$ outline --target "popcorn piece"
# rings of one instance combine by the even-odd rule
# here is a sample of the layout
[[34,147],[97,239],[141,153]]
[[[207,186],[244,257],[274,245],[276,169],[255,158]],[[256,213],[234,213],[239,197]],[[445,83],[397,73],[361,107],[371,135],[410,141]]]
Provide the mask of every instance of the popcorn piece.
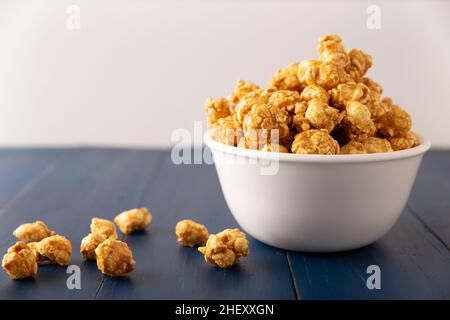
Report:
[[114,218],[114,221],[122,232],[122,233],[127,234],[140,230],[144,230],[151,224],[152,220],[152,216],[150,212],[149,212],[147,208],[138,208],[130,210],[121,213]]
[[113,239],[117,239],[118,237],[114,223],[108,220],[94,217],[93,219],[92,217],[90,228],[92,233],[97,233],[103,235],[107,238]]
[[296,130],[300,132],[308,130],[312,127],[305,115],[308,107],[307,103],[303,102],[304,103],[296,104],[295,113],[295,114],[292,120],[292,125]]
[[100,271],[105,274],[113,277],[122,276],[129,272],[133,271],[136,263],[133,257],[132,253],[127,244],[119,240],[107,239],[99,245],[95,250],[97,265]]
[[397,105],[393,104],[385,114],[378,119],[376,123],[378,131],[382,136],[387,138],[398,137],[406,135],[410,130],[412,126],[412,121],[410,116],[407,112]]
[[355,141],[350,141],[350,142],[343,146],[340,151],[340,154],[363,154],[367,153],[367,152],[363,144],[359,142]]
[[323,129],[311,129],[300,133],[296,135],[293,143],[291,149],[293,153],[302,154],[326,154],[330,155],[339,153],[339,145],[337,141],[333,139],[327,130]]
[[304,60],[298,64],[297,76],[298,80],[301,84],[301,87],[304,88],[310,84],[315,84],[314,80],[322,63],[321,61],[315,60]]
[[46,224],[42,221],[38,221],[31,223],[26,223],[19,226],[13,233],[14,236],[20,240],[26,242],[38,242],[45,238],[50,236],[54,234],[53,232],[49,230]]
[[255,140],[244,137],[243,137],[239,140],[238,145],[238,147],[246,149],[257,150],[259,150],[261,146],[258,141],[259,140]]
[[347,68],[349,73],[356,82],[359,78],[363,77],[367,71],[372,65],[372,57],[369,55],[358,49],[351,49],[348,53],[348,57],[350,58],[350,62]]
[[176,234],[178,238],[177,240],[180,244],[184,246],[193,247],[197,245],[204,245],[208,239],[209,235],[208,229],[203,225],[189,219],[185,219],[187,220],[182,220],[177,223],[175,230]]
[[373,153],[392,152],[393,150],[388,140],[380,138],[375,137],[371,137],[361,142],[368,154],[369,153]]
[[321,61],[326,62],[332,62],[339,65],[346,66],[349,62],[349,58],[342,43],[341,38],[337,35],[334,34],[330,35],[326,35],[319,39],[319,43],[317,51],[318,51]]
[[66,238],[62,236],[58,235],[54,235],[46,238],[40,241],[37,245],[37,250],[40,255],[51,262],[55,262],[62,266],[65,266],[69,264],[72,251],[72,247],[70,241]]
[[289,132],[288,122],[289,118],[287,112],[271,104],[265,104],[261,105],[254,105],[251,110],[246,116],[243,124],[244,136],[250,140],[257,141],[262,144],[269,142],[276,138],[282,139],[288,136]]
[[261,89],[260,88],[257,84],[251,82],[247,82],[242,80],[238,80],[232,93],[228,96],[228,100],[232,105],[236,105],[237,104],[241,101],[243,97],[250,93]]
[[382,87],[377,83],[369,78],[365,77],[361,78],[361,82],[369,88],[369,99],[366,101],[360,101],[368,107],[371,113],[373,119],[377,119],[381,117],[389,109],[392,102],[390,99],[386,98],[381,101],[381,96],[383,92]]
[[309,85],[302,91],[301,96],[301,100],[304,101],[308,102],[314,98],[318,99],[324,103],[328,104],[329,102],[329,95],[326,90],[322,87],[318,85]]
[[370,89],[362,83],[348,82],[344,83],[338,85],[337,87],[330,90],[331,102],[334,107],[339,109],[344,110],[348,102],[352,101],[356,101],[360,102],[364,104],[370,101]]
[[231,115],[220,119],[211,127],[210,132],[212,138],[217,141],[227,145],[236,146],[239,139],[243,136],[243,132],[241,127],[236,118],[236,115]]
[[342,120],[343,116],[339,111],[339,110],[331,107],[326,103],[316,98],[315,98],[309,102],[308,107],[305,114],[305,117],[314,128],[319,129],[325,129],[330,133],[338,123]]
[[80,249],[80,253],[83,258],[87,260],[95,260],[96,258],[95,249],[103,242],[107,239],[105,236],[97,233],[90,233],[90,234],[83,238],[81,242]]
[[299,93],[296,91],[281,90],[279,91],[275,91],[270,97],[268,101],[271,104],[283,110],[285,110],[290,113],[293,113],[295,109],[297,103],[300,103],[302,100]]
[[259,90],[250,93],[243,97],[241,101],[235,106],[236,117],[238,124],[241,125],[244,121],[245,117],[251,110],[254,105],[262,105],[267,103],[271,95],[270,91]]
[[344,130],[346,133],[348,140],[355,140],[360,142],[367,139],[375,134],[376,128],[371,118],[371,114],[368,108],[363,104],[359,102],[355,101],[350,101],[347,105],[346,110],[346,114],[344,117],[342,122]]
[[34,277],[37,273],[37,268],[38,268],[36,255],[33,250],[27,247],[26,243],[19,240],[16,244],[9,248],[7,252],[4,256],[2,262],[2,266],[3,268],[11,279],[21,279],[30,277]]
[[285,153],[289,153],[288,149],[284,146],[280,144],[274,143],[268,143],[270,144],[265,144],[261,149],[261,151],[270,152],[276,152]]
[[314,63],[309,65],[305,70],[303,70],[303,65],[301,68],[299,65],[299,70],[304,71],[302,78],[299,77],[300,80],[305,80],[308,85],[315,84],[322,86],[324,89],[329,90],[337,86],[338,84],[350,81],[351,79],[349,75],[346,72],[343,66],[332,62],[323,62],[319,64]]
[[412,148],[418,145],[419,144],[419,140],[416,134],[410,131],[404,135],[399,137],[390,138],[389,141],[394,151],[402,150]]
[[237,229],[225,229],[225,230],[217,234],[210,235],[205,246],[198,249],[204,256],[206,262],[210,264],[215,265],[221,268],[229,268],[239,261],[240,258],[249,255],[249,243],[244,233]]
[[299,67],[298,63],[293,63],[288,66],[278,70],[270,81],[268,87],[270,88],[268,89],[297,91],[301,91],[304,87],[299,80],[298,75],[298,67]]
[[43,256],[39,253],[38,248],[39,242],[29,242],[31,243],[27,243],[28,248],[32,250],[33,250],[36,255],[37,262],[43,262],[50,261],[45,257]]
[[209,128],[213,126],[214,124],[218,122],[219,119],[224,118],[230,115],[231,113],[229,103],[227,99],[223,98],[222,98],[215,100],[212,98],[208,98],[205,104],[205,108],[207,120],[207,124]]

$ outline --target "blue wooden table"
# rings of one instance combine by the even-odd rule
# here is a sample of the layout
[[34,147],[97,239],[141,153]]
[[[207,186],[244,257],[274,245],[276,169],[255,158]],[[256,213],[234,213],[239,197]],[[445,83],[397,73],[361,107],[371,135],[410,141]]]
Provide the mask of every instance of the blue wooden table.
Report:
[[[450,151],[431,151],[425,157],[405,212],[391,231],[377,243],[361,249],[348,252],[331,254],[305,254],[276,249],[250,238],[251,255],[229,271],[208,266],[196,250],[178,246],[174,232],[175,223],[184,218],[192,218],[206,224],[212,233],[237,225],[227,207],[213,165],[173,165],[169,150],[81,149],[22,149],[0,150],[0,251],[2,255],[16,241],[10,233],[21,223],[42,219],[55,231],[68,237],[73,243],[72,263],[81,267],[81,290],[69,290],[66,285],[68,275],[65,268],[52,265],[41,265],[36,279],[11,281],[4,272],[0,272],[0,299],[259,299],[406,299],[420,298],[450,299]],[[83,262],[78,251],[80,241],[89,231],[90,218],[94,216],[112,219],[116,214],[126,209],[147,206],[155,217],[149,232],[127,236],[122,239],[132,248],[137,265],[135,271],[124,278],[116,279],[103,276],[97,269],[95,262]],[[379,265],[381,272],[381,290],[369,290],[366,285],[368,265]]]

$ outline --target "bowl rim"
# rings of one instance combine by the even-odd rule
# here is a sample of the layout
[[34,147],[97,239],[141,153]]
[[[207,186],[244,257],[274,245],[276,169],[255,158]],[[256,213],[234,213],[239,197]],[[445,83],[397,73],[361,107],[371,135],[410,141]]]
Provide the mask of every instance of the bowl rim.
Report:
[[271,152],[267,152],[259,150],[254,150],[231,146],[216,141],[211,138],[209,131],[206,131],[203,138],[205,144],[213,151],[217,151],[228,154],[248,158],[266,160],[272,160],[288,162],[293,162],[340,163],[357,162],[359,163],[384,161],[402,159],[413,157],[423,154],[431,147],[430,140],[422,135],[416,134],[421,142],[418,146],[408,149],[390,152],[365,154],[333,155],[301,154]]

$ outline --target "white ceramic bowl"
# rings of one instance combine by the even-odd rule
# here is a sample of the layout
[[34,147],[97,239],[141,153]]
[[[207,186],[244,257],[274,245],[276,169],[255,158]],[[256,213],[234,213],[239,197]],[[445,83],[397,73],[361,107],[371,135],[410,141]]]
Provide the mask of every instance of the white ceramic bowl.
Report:
[[256,239],[273,246],[285,249],[309,252],[329,252],[353,249],[373,243],[387,233],[399,217],[405,207],[424,153],[430,148],[430,142],[422,136],[420,145],[411,149],[387,153],[352,155],[306,155],[271,153],[228,146],[214,141],[206,133],[204,140],[207,146],[211,149],[221,186],[227,203],[234,217],[244,230]]

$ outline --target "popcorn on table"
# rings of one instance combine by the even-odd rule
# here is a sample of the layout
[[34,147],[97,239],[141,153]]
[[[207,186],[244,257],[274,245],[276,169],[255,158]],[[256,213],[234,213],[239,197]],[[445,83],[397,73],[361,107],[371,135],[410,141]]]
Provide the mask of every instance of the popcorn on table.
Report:
[[[208,99],[205,106],[208,125],[212,138],[217,141],[232,146],[269,152],[277,151],[267,145],[279,145],[278,152],[286,152],[312,154],[353,154],[387,152],[407,149],[417,146],[420,142],[417,136],[411,131],[412,123],[410,115],[388,97],[382,97],[383,89],[379,84],[367,76],[367,72],[373,65],[372,57],[359,49],[346,50],[339,36],[331,34],[320,37],[317,49],[319,60],[311,59],[293,63],[276,71],[265,90],[254,83],[238,80],[232,93],[226,98]],[[276,138],[272,138],[272,132],[277,132]]]

